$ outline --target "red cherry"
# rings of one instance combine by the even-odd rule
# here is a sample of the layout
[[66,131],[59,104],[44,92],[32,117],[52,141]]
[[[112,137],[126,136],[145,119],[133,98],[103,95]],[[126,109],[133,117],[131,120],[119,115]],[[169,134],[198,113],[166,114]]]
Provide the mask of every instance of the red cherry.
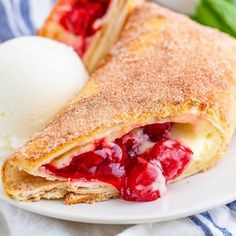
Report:
[[72,163],[71,161],[70,166],[73,167],[73,166],[85,171],[89,172],[90,169],[99,165],[103,162],[104,162],[104,158],[102,156],[95,153],[91,151],[79,155],[79,156],[73,158]]
[[[79,46],[73,45],[74,49],[78,54],[79,56],[83,56],[87,49],[88,43],[87,38],[93,36],[103,25],[95,25],[96,20],[102,18],[106,13],[108,9],[111,0],[76,0],[74,4],[69,1],[67,5],[65,2],[65,6],[69,6],[67,7],[72,10],[67,11],[66,10],[60,19],[59,23],[62,27],[73,35],[79,36],[78,42],[80,40]],[[64,40],[65,43],[68,40]],[[62,11],[60,8],[60,13]]]
[[98,19],[102,17],[106,12],[110,3],[110,0],[91,1],[78,0],[76,4],[72,7],[72,9],[64,14],[60,21],[60,24],[67,30],[76,35],[79,35],[83,37],[88,37],[94,34],[98,29],[94,29],[94,22]]
[[127,175],[127,178],[125,183],[121,189],[121,195],[123,199],[130,201],[137,201],[141,202],[146,201],[151,201],[155,200],[163,195],[166,191],[166,187],[165,178],[162,173],[159,161],[155,160],[148,161],[138,156],[134,165],[131,169]]
[[140,153],[139,154],[140,150],[139,149],[143,142],[149,141],[149,139],[148,135],[143,133],[143,128],[139,128],[131,131],[127,134],[125,135],[121,138],[122,142],[126,147],[128,156],[132,159],[136,159],[136,158]]
[[120,148],[122,152],[122,159],[120,161],[121,165],[125,166],[126,171],[130,166],[132,164],[132,160],[130,158],[128,154],[128,151],[126,146],[123,142],[121,138],[120,138],[115,140],[115,144],[119,147],[120,147]]
[[131,137],[133,136],[128,134],[121,138],[121,141],[126,148],[126,151],[128,155],[131,159],[136,158],[138,151],[138,147],[140,146],[140,142],[138,142],[138,140],[133,137]]
[[[119,190],[123,199],[130,201],[152,201],[162,196],[166,190],[166,181],[177,178],[184,170],[189,162],[192,154],[192,151],[177,141],[168,139],[171,127],[171,123],[166,124],[155,124],[142,127],[131,131],[122,137],[117,139],[113,142],[107,143],[105,139],[100,139],[95,142],[92,150],[74,157],[68,166],[58,169],[51,164],[45,165],[46,169],[57,176],[73,179],[97,180],[111,184]],[[140,154],[140,147],[144,142],[150,142],[146,149],[141,151],[145,153]]]
[[123,150],[124,147],[120,146],[121,145],[115,142],[107,143],[103,140],[97,143],[95,148],[94,153],[101,156],[109,162],[123,162],[121,161],[125,158],[126,150]]
[[153,142],[156,142],[162,139],[163,138],[168,138],[172,127],[172,123],[166,123],[160,124],[156,123],[158,124],[153,124],[144,126],[143,129],[143,133],[148,135],[150,140]]
[[111,184],[117,188],[119,191],[121,187],[122,186],[126,175],[125,166],[124,166],[119,163],[111,163],[105,162],[98,166],[96,171],[95,178],[99,179],[100,180]]
[[184,146],[179,142],[175,140],[168,139],[164,139],[155,144],[155,145],[150,151],[150,152],[145,155],[148,159],[155,159],[159,161],[160,161],[163,170],[164,176],[165,176],[167,180],[172,180],[178,177],[183,171],[189,162],[191,157],[193,153],[190,149]]

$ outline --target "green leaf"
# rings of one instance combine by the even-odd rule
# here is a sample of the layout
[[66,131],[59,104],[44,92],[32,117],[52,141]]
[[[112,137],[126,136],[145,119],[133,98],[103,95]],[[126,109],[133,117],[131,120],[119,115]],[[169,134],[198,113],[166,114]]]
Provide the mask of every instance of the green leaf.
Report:
[[236,5],[233,0],[201,0],[196,9],[196,13],[192,17],[192,19],[202,24],[217,28],[235,37],[236,37]]
[[236,37],[236,6],[234,3],[230,2],[227,0],[207,0],[211,6],[213,10],[219,17],[224,24],[224,26],[228,26],[227,27],[223,27],[221,30],[229,33],[233,36]]
[[208,5],[204,2],[206,1],[201,1],[201,4],[198,5],[196,11],[195,15],[191,17],[193,19],[199,22],[199,23],[207,25],[213,27],[217,28],[221,28],[221,22],[219,18],[212,9],[208,7]]

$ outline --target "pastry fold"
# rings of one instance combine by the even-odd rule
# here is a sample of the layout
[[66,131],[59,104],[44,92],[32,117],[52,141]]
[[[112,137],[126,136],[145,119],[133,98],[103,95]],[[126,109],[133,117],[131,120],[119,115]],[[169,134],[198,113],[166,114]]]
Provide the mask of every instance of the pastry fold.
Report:
[[[111,0],[111,2],[108,11],[102,19],[98,19],[97,24],[101,24],[101,29],[99,30],[93,35],[87,39],[87,47],[85,53],[81,56],[88,72],[91,73],[99,66],[99,64],[106,54],[111,45],[116,41],[127,18],[134,8],[136,6],[140,4],[144,0]],[[45,37],[51,38],[65,43],[72,47],[76,50],[82,47],[81,43],[81,39],[79,35],[77,36],[72,34],[64,29],[59,23],[62,16],[70,6],[67,4],[72,4],[76,3],[76,0],[58,0],[56,4],[48,18],[38,32],[38,35]]]
[[35,201],[43,198],[50,199],[63,198],[67,204],[99,201],[118,197],[119,193],[112,185],[101,182],[83,182],[71,183],[70,180],[61,178],[47,172],[42,167],[53,161],[58,163],[68,161],[76,154],[88,149],[94,141],[105,137],[113,140],[120,137],[135,128],[149,124],[172,122],[173,126],[172,136],[192,149],[193,155],[189,164],[178,179],[209,169],[223,156],[231,140],[236,124],[236,53],[236,43],[231,37],[212,29],[198,25],[185,16],[174,13],[153,3],[145,3],[133,11],[118,41],[114,44],[105,60],[98,70],[92,74],[91,78],[79,95],[40,132],[36,133],[28,142],[5,161],[2,170],[2,178],[4,191],[9,197],[21,201]]

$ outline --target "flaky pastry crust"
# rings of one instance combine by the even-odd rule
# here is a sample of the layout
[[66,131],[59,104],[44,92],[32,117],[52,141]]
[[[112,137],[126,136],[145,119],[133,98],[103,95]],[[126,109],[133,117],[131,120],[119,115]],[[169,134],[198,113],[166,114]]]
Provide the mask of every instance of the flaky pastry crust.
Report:
[[[194,169],[186,172],[185,176],[210,168],[223,155],[229,144],[236,124],[236,53],[236,42],[231,37],[210,28],[198,25],[185,16],[178,14],[152,3],[145,3],[133,11],[117,43],[113,46],[105,60],[98,70],[92,74],[90,80],[78,96],[41,131],[37,133],[21,148],[5,161],[2,172],[3,185],[6,193],[17,200],[21,200],[15,192],[17,187],[13,179],[10,169],[15,167],[16,172],[23,172],[35,179],[34,183],[43,179],[46,186],[52,182],[41,177],[32,177],[40,175],[38,168],[60,154],[73,148],[81,146],[92,141],[99,135],[117,127],[125,131],[148,123],[152,120],[159,122],[172,120],[184,116],[208,121],[218,134],[219,148],[210,161],[204,164],[198,163]],[[75,192],[70,199],[65,201],[69,204],[77,198],[79,202],[87,197],[77,197]],[[66,195],[63,189],[59,197],[63,197]],[[109,196],[109,192],[99,196]],[[71,193],[71,189],[67,189],[66,193]],[[31,200],[26,197],[22,200]]]

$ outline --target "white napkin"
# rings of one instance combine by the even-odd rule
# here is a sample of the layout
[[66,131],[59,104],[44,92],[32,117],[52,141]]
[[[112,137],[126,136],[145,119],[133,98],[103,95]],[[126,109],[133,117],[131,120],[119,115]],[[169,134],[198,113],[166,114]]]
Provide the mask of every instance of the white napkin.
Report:
[[77,235],[86,236],[145,236],[150,236],[154,235],[163,236],[184,236],[182,235],[191,236],[231,236],[236,235],[236,202],[227,205],[213,210],[209,212],[205,212],[195,216],[172,221],[148,224],[142,224],[134,226],[128,225],[106,225],[88,224],[65,221],[42,216],[27,212],[9,205],[3,201],[0,200],[0,235],[3,236],[55,236],[73,236]]
[[117,234],[129,226],[113,225],[106,225],[86,224],[59,220],[35,214],[19,209],[8,204],[1,200],[0,201],[0,236],[55,236],[72,236],[76,235],[91,236],[109,236]]

